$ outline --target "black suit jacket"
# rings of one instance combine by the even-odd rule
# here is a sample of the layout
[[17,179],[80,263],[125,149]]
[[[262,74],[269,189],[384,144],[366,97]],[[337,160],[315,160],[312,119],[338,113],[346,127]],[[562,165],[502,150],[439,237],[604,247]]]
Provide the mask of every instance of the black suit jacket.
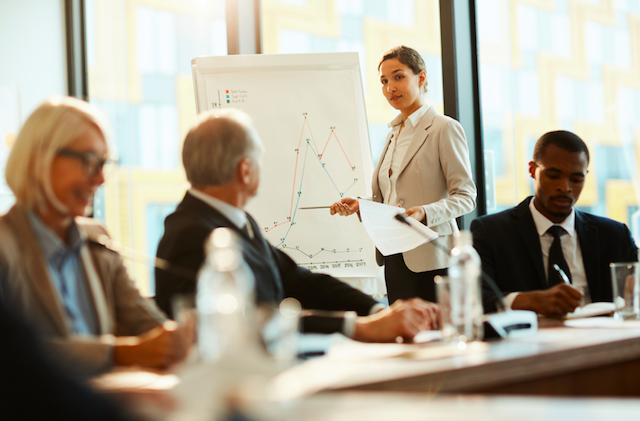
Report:
[[[539,238],[529,207],[531,196],[515,207],[499,213],[482,217],[475,220],[471,224],[474,246],[481,257],[483,270],[495,281],[503,294],[519,291],[523,292],[548,289]],[[609,263],[636,261],[638,249],[625,225],[609,219],[581,212],[574,208],[577,234],[580,245],[590,294],[593,302],[604,301],[612,301],[612,290]],[[483,283],[483,304],[486,312],[496,311],[495,294]]]
[[[175,212],[165,219],[165,231],[158,247],[157,255],[176,266],[197,272],[205,259],[204,244],[213,230],[219,227],[232,228],[240,237],[245,261],[252,270],[256,279],[256,298],[259,303],[270,303],[277,304],[286,297],[293,297],[300,301],[303,308],[333,311],[355,311],[360,315],[368,315],[371,309],[377,302],[371,297],[328,275],[317,274],[299,266],[286,254],[270,245],[260,233],[260,228],[248,214],[248,219],[256,238],[251,239],[214,208],[187,193]],[[155,269],[156,287],[156,300],[160,308],[171,316],[171,297],[175,294],[195,292],[195,279],[177,276],[166,271]],[[336,323],[313,328],[314,331],[338,331],[341,327],[343,320],[339,319]]]

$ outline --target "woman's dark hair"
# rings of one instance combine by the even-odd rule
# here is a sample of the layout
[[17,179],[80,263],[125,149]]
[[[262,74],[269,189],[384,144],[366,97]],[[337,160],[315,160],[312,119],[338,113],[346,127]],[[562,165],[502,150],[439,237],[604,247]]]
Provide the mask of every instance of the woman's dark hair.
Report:
[[[392,59],[398,59],[399,62],[409,67],[416,76],[422,71],[426,71],[426,67],[424,61],[419,53],[415,50],[409,47],[402,45],[393,48],[384,53],[384,54],[378,65],[378,72],[383,62]],[[425,82],[422,87],[423,93],[427,93],[427,81],[425,78]]]

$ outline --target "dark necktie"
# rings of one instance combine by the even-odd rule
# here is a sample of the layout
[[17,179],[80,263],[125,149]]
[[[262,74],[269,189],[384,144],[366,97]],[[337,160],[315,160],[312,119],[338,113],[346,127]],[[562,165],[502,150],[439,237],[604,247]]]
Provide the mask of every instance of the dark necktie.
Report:
[[249,221],[247,219],[247,221],[244,227],[240,229],[241,232],[246,235],[249,239],[253,241],[254,239],[253,231]]
[[558,273],[554,268],[554,264],[557,264],[565,273],[571,282],[571,274],[566,260],[565,259],[562,249],[560,237],[567,232],[560,225],[555,225],[551,227],[546,231],[554,237],[553,241],[549,250],[548,265],[548,274],[547,281],[549,288],[563,282]]

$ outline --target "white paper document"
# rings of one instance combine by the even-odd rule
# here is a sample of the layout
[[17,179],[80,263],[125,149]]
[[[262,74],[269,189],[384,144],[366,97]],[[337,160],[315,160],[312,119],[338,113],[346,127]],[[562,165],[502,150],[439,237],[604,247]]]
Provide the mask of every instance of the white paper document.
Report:
[[602,315],[612,313],[616,310],[616,306],[614,303],[606,302],[597,302],[595,303],[591,303],[584,306],[576,308],[575,311],[566,315],[566,319],[575,319],[584,318]]
[[368,200],[360,199],[359,204],[360,214],[365,230],[379,251],[386,256],[408,251],[437,238],[438,234],[413,218],[409,217],[407,219],[411,226],[409,226],[395,219],[396,214],[404,213],[405,209]]

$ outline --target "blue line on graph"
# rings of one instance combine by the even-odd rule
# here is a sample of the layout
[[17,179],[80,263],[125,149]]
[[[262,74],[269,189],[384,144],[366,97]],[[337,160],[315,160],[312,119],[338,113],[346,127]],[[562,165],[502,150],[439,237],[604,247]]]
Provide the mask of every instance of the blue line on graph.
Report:
[[[306,166],[306,160],[309,148],[311,148],[322,167],[325,171],[327,175],[339,194],[341,193],[327,170],[318,156],[317,151],[316,152],[307,140],[307,147],[305,150],[305,154],[298,192],[298,198],[296,202],[295,209],[292,216],[291,222],[287,231],[282,240],[276,247],[278,247],[282,245],[286,239],[293,225],[297,213],[298,207],[302,192],[302,185],[304,177]],[[358,182],[354,181],[341,195],[341,198],[352,187]]]
[[307,140],[308,147],[310,147],[314,152],[314,154],[318,160],[322,167],[325,171],[330,180],[334,186],[339,195],[342,197],[343,195],[338,188],[332,178],[323,164],[319,156],[318,155],[317,151],[313,150],[313,148],[309,143]]
[[346,194],[350,189],[352,187],[358,182],[356,181],[354,181],[351,186],[349,186],[343,193],[345,196]]
[[298,208],[299,201],[302,193],[302,185],[304,177],[306,166],[306,159],[309,147],[309,143],[307,140],[307,146],[308,146],[305,150],[305,157],[303,163],[303,167],[301,175],[300,183],[298,191],[298,200],[297,198],[295,209],[292,216],[291,222],[287,231],[283,239],[276,247],[282,245],[286,239],[294,223]]

